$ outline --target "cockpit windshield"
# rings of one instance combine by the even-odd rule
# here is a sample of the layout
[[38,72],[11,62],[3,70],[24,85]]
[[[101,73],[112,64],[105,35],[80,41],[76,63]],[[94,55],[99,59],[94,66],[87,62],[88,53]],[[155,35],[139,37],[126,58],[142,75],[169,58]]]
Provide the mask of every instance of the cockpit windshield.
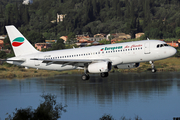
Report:
[[158,48],[166,46],[170,46],[167,44],[158,44],[157,47]]

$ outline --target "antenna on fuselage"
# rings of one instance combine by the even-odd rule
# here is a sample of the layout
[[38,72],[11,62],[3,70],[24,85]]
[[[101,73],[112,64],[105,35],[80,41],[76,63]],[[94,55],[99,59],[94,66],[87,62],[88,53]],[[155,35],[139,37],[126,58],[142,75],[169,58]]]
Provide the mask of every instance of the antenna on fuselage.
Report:
[[146,39],[149,40],[149,38]]

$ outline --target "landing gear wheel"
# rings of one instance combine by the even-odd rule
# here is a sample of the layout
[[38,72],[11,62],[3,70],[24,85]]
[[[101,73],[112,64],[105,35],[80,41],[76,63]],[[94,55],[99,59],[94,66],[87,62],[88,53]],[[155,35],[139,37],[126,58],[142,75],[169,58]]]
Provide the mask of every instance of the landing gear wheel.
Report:
[[152,69],[152,73],[155,73],[156,71],[153,61],[149,61],[149,62],[151,65]]
[[152,73],[155,73],[156,71],[156,69],[152,69]]
[[108,77],[109,73],[107,72],[103,73],[101,73],[101,77],[104,78],[104,77]]
[[81,78],[83,81],[88,80],[89,80],[90,76],[85,74],[84,73],[81,77]]

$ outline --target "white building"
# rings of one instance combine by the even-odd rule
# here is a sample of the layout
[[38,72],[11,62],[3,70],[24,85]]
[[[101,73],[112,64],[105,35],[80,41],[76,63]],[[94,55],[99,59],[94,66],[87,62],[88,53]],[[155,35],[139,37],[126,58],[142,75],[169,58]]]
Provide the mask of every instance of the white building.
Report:
[[29,4],[33,3],[33,0],[24,0],[22,4],[28,5]]

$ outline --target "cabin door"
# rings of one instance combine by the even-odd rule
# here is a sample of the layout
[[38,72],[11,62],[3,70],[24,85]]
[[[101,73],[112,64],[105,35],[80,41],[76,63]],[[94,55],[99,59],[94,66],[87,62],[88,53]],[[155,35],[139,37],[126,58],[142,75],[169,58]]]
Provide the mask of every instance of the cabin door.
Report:
[[150,42],[146,42],[145,44],[144,53],[146,54],[150,54]]

